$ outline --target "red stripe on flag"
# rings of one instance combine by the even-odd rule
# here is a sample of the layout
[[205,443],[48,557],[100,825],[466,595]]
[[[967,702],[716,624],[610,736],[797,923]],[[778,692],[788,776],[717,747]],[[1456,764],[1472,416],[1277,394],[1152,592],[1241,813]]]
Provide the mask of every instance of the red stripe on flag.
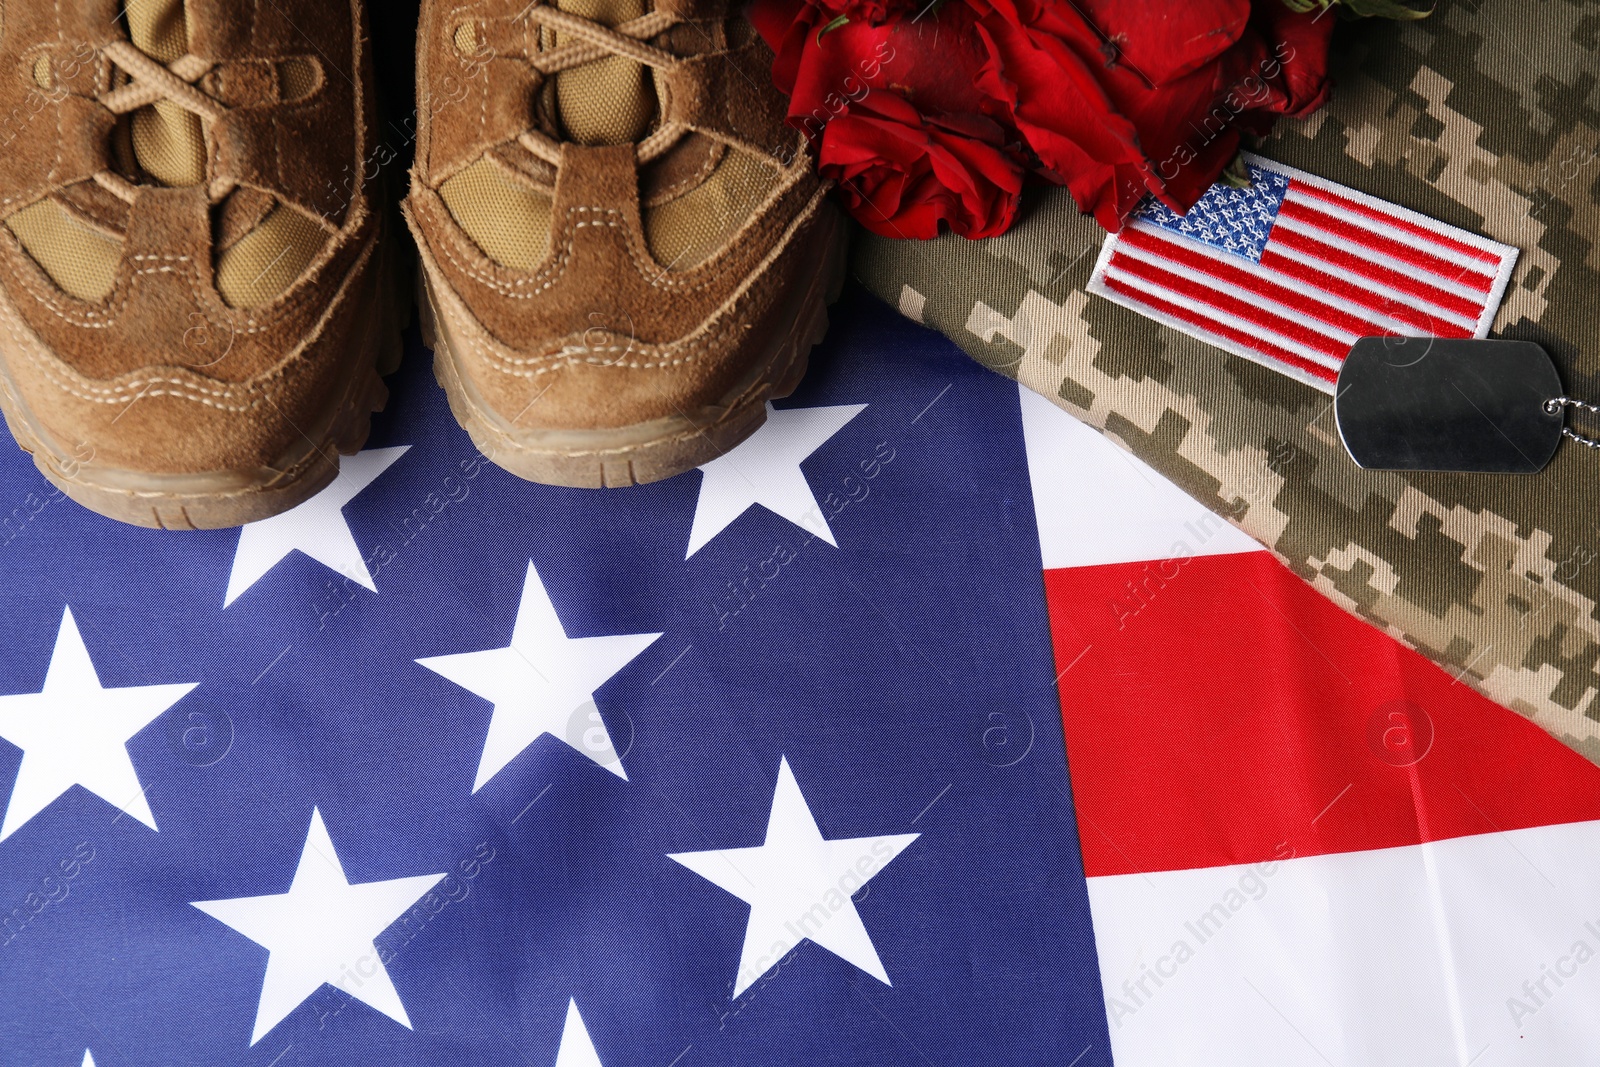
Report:
[[1472,331],[1456,323],[1438,319],[1414,307],[1383,298],[1376,290],[1365,288],[1275,252],[1269,246],[1259,261],[1262,266],[1325,289],[1332,294],[1381,312],[1439,337],[1469,337]]
[[1391,332],[1388,328],[1227,263],[1205,256],[1182,242],[1163,238],[1138,229],[1129,228],[1121,235],[1119,247],[1141,250],[1215,277],[1240,289],[1271,300],[1360,336],[1386,335]]
[[1518,715],[1483,697],[1377,629],[1340,609],[1266,553],[1191,557],[1208,533],[1195,528],[1194,543],[1174,545],[1172,560],[1046,571],[1045,580],[1057,670],[1067,669],[1059,684],[1071,778],[1086,870],[1089,877],[1260,862],[1269,859],[1375,849],[1545,825],[1600,819],[1600,770]]
[[1119,254],[1114,254],[1109,266],[1134,275],[1207,306],[1264,326],[1278,334],[1337,359],[1341,359],[1349,353],[1350,346],[1302,324],[1240,299],[1228,293],[1182,277],[1155,265]]
[[1307,223],[1321,231],[1335,235],[1444,278],[1487,293],[1493,286],[1494,278],[1430,254],[1422,249],[1390,238],[1295,202],[1286,201],[1280,206],[1279,216]]
[[1442,246],[1485,263],[1493,271],[1497,271],[1503,260],[1499,254],[1470,244],[1425,226],[1396,216],[1381,210],[1296,179],[1291,179],[1289,188],[1297,193],[1329,203],[1349,212],[1359,214],[1389,228],[1394,228]]
[[1379,285],[1385,286],[1475,320],[1483,311],[1482,305],[1443,290],[1405,274],[1380,266],[1355,255],[1332,247],[1307,236],[1285,229],[1274,227],[1269,241],[1312,255],[1323,261],[1360,275]]
[[1253,335],[1226,325],[1175,304],[1159,299],[1109,277],[1104,277],[1104,285],[1128,299],[1181,320],[1215,335],[1226,338],[1246,348],[1295,367],[1331,383],[1337,381],[1338,372],[1316,363]]

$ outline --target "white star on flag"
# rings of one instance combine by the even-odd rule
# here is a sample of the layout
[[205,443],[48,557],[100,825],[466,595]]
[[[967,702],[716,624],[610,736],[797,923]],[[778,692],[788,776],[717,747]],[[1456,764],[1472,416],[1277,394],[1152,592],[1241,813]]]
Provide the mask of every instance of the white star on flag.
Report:
[[804,940],[809,940],[888,985],[890,981],[851,897],[919,836],[915,834],[824,840],[785,757],[781,763],[764,844],[760,846],[673,854],[668,857],[751,905],[734,992],[735,999]]
[[299,551],[370,590],[376,591],[373,578],[341,509],[382,474],[409,449],[409,445],[363,451],[355,455],[342,457],[338,475],[327,488],[289,511],[242,527],[224,601],[225,609],[292,552]]
[[196,902],[192,905],[270,951],[251,1042],[253,1046],[324,984],[331,985],[409,1028],[411,1022],[373,941],[446,876],[437,873],[351,885],[345,875],[319,811],[314,808],[308,833],[289,891],[279,894]]
[[691,557],[750,508],[758,504],[837,547],[837,543],[800,465],[868,405],[855,405],[777,409],[767,403],[767,421],[751,437],[726,454],[700,467],[703,475],[685,559]]
[[574,999],[570,1000],[554,1067],[602,1067],[601,1061],[584,1024]]
[[102,687],[69,606],[65,609],[43,687],[40,693],[0,696],[0,737],[22,749],[23,755],[0,831],[2,841],[77,784],[154,829],[158,828],[125,744],[199,683],[150,685],[107,689]]
[[594,705],[594,692],[660,637],[660,633],[568,638],[534,565],[530,560],[509,646],[501,648],[423,658],[415,662],[494,704],[492,717],[472,792],[476,792],[538,738],[550,733],[624,780],[627,776],[605,725]]

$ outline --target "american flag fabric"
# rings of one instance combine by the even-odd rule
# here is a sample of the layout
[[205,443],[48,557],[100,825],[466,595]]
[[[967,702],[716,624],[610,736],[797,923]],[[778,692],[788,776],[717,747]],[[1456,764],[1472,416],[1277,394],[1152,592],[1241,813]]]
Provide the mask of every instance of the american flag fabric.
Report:
[[1247,189],[1217,183],[1183,216],[1149,199],[1118,233],[1106,238],[1087,289],[1213,345],[1332,393],[1340,366],[1356,340],[1364,336],[1486,337],[1516,262],[1517,250],[1307,173],[1246,153]]
[[1382,1064],[1475,1067],[1586,1061],[1600,1037],[1600,767],[1336,605],[1182,492],[1031,391],[1022,400],[1074,798],[1114,1061],[1121,1067],[1222,1064],[1318,1067]]
[[1111,1060],[1068,783],[1015,387],[884,308],[859,297],[842,308],[805,384],[749,443],[703,470],[653,486],[609,492],[531,486],[488,463],[452,419],[425,352],[414,345],[370,441],[323,494],[286,515],[238,530],[178,534],[129,528],[91,515],[51,490],[20,451],[0,454],[0,932],[0,1066],[117,1067],[512,1064],[624,1067],[980,1063],[1101,1066]]
[[1044,400],[976,367],[946,341],[856,294],[846,299],[804,385],[749,442],[696,473],[638,490],[600,492],[529,486],[489,464],[455,425],[415,343],[371,440],[325,493],[284,516],[235,531],[176,534],[123,527],[78,509],[49,488],[20,453],[0,457],[0,779],[0,1066],[520,1064],[544,1067],[747,1065],[1476,1064],[1569,1062],[1599,1041],[1600,770],[1328,603],[1227,524]]

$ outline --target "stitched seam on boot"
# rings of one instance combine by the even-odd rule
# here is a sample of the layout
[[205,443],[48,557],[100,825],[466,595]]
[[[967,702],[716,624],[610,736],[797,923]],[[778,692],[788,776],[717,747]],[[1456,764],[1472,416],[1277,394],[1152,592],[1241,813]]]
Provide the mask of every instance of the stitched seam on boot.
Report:
[[[729,316],[748,297],[756,281],[764,277],[771,266],[793,245],[795,236],[806,223],[816,217],[826,196],[826,190],[819,190],[802,212],[797,215],[770,253],[692,337],[665,345],[642,345],[636,350],[668,356],[683,352],[684,356],[643,362],[620,362],[615,360],[574,358],[579,352],[628,350],[621,346],[593,347],[568,345],[557,351],[528,356],[514,356],[500,352],[498,343],[479,336],[478,330],[467,328],[464,340],[492,369],[515,377],[534,378],[553,370],[582,363],[645,370],[663,369],[680,366],[700,358],[708,344],[720,341],[730,332],[736,332],[742,324]],[[507,368],[533,366],[534,370],[512,370]]]
[[[78,399],[98,403],[117,403],[137,399],[142,396],[172,396],[228,411],[250,410],[269,398],[272,386],[278,384],[291,361],[302,356],[313,345],[322,339],[327,323],[342,304],[356,275],[373,257],[376,247],[375,237],[359,257],[322,316],[295,351],[264,374],[244,382],[208,387],[193,380],[159,376],[136,377],[113,386],[94,386],[87,378],[78,383],[65,379],[34,348],[19,330],[22,320],[15,308],[10,308],[8,330],[16,344],[45,378],[62,391]],[[233,404],[218,403],[205,397],[232,399],[241,393],[253,393],[260,394],[247,403],[237,399]],[[152,384],[173,385],[189,392],[162,390],[149,392],[145,387]]]
[[[770,212],[772,206],[789,194],[808,174],[796,167],[788,180],[778,186],[765,202],[754,211],[744,227],[732,236],[716,255],[682,277],[664,269],[646,254],[641,254],[640,239],[633,227],[617,222],[571,224],[571,218],[575,212],[594,212],[622,218],[622,213],[616,209],[593,206],[574,206],[566,209],[568,225],[563,228],[563,247],[531,276],[503,281],[457,257],[450,246],[456,236],[453,221],[442,245],[446,257],[462,273],[500,295],[510,299],[534,299],[561,280],[574,246],[572,230],[587,225],[603,225],[624,230],[626,248],[635,268],[652,288],[680,292],[702,292],[716,285],[721,279],[715,275],[691,282],[687,275],[707,272],[705,268],[720,266],[725,253],[736,245],[740,236]],[[516,292],[512,290],[531,285],[538,285],[532,292]]]
[[699,187],[715,171],[726,155],[726,146],[722,145],[724,152],[711,152],[707,154],[707,160],[696,172],[681,179],[677,182],[658,190],[648,201],[641,199],[640,204],[642,210],[648,206],[659,206],[675,199],[679,196]]
[[[88,329],[108,329],[119,319],[133,295],[135,281],[139,276],[161,272],[148,269],[119,272],[118,281],[103,310],[90,305],[68,303],[54,286],[42,283],[33,273],[40,269],[27,257],[32,268],[18,271],[18,277],[28,294],[58,318],[72,326]],[[297,315],[320,294],[320,287],[309,283],[317,271],[308,269],[297,293],[275,310],[275,319],[280,321]],[[129,262],[155,259],[180,260],[188,264],[188,282],[198,311],[206,308],[197,269],[187,256],[133,254]],[[248,335],[271,329],[276,323],[258,327],[251,314],[261,309],[234,309],[223,303],[220,317],[225,320],[242,316],[247,328],[240,331]],[[342,234],[328,241],[318,258],[324,266],[342,251],[348,238]]]

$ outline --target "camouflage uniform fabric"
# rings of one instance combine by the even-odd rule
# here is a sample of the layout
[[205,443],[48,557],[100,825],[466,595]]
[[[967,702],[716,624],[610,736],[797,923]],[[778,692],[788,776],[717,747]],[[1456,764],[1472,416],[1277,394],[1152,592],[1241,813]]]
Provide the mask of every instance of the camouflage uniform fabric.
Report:
[[[1082,291],[1105,235],[1060,189],[1037,193],[1015,230],[982,243],[948,236],[929,242],[859,239],[853,268],[860,281],[901,312],[944,332],[984,365],[1021,381],[1112,438],[1259,541],[1327,597],[1427,655],[1455,677],[1530,718],[1594,761],[1600,763],[1600,454],[1565,440],[1551,465],[1536,476],[1397,474],[1356,468],[1340,444],[1329,397],[1261,366],[1230,355]],[[1521,256],[1491,336],[1538,341],[1556,359],[1569,395],[1600,401],[1600,0],[1443,0],[1431,19],[1403,24],[1375,21],[1343,25],[1336,40],[1336,92],[1330,105],[1304,122],[1281,122],[1259,153],[1517,247]]]

